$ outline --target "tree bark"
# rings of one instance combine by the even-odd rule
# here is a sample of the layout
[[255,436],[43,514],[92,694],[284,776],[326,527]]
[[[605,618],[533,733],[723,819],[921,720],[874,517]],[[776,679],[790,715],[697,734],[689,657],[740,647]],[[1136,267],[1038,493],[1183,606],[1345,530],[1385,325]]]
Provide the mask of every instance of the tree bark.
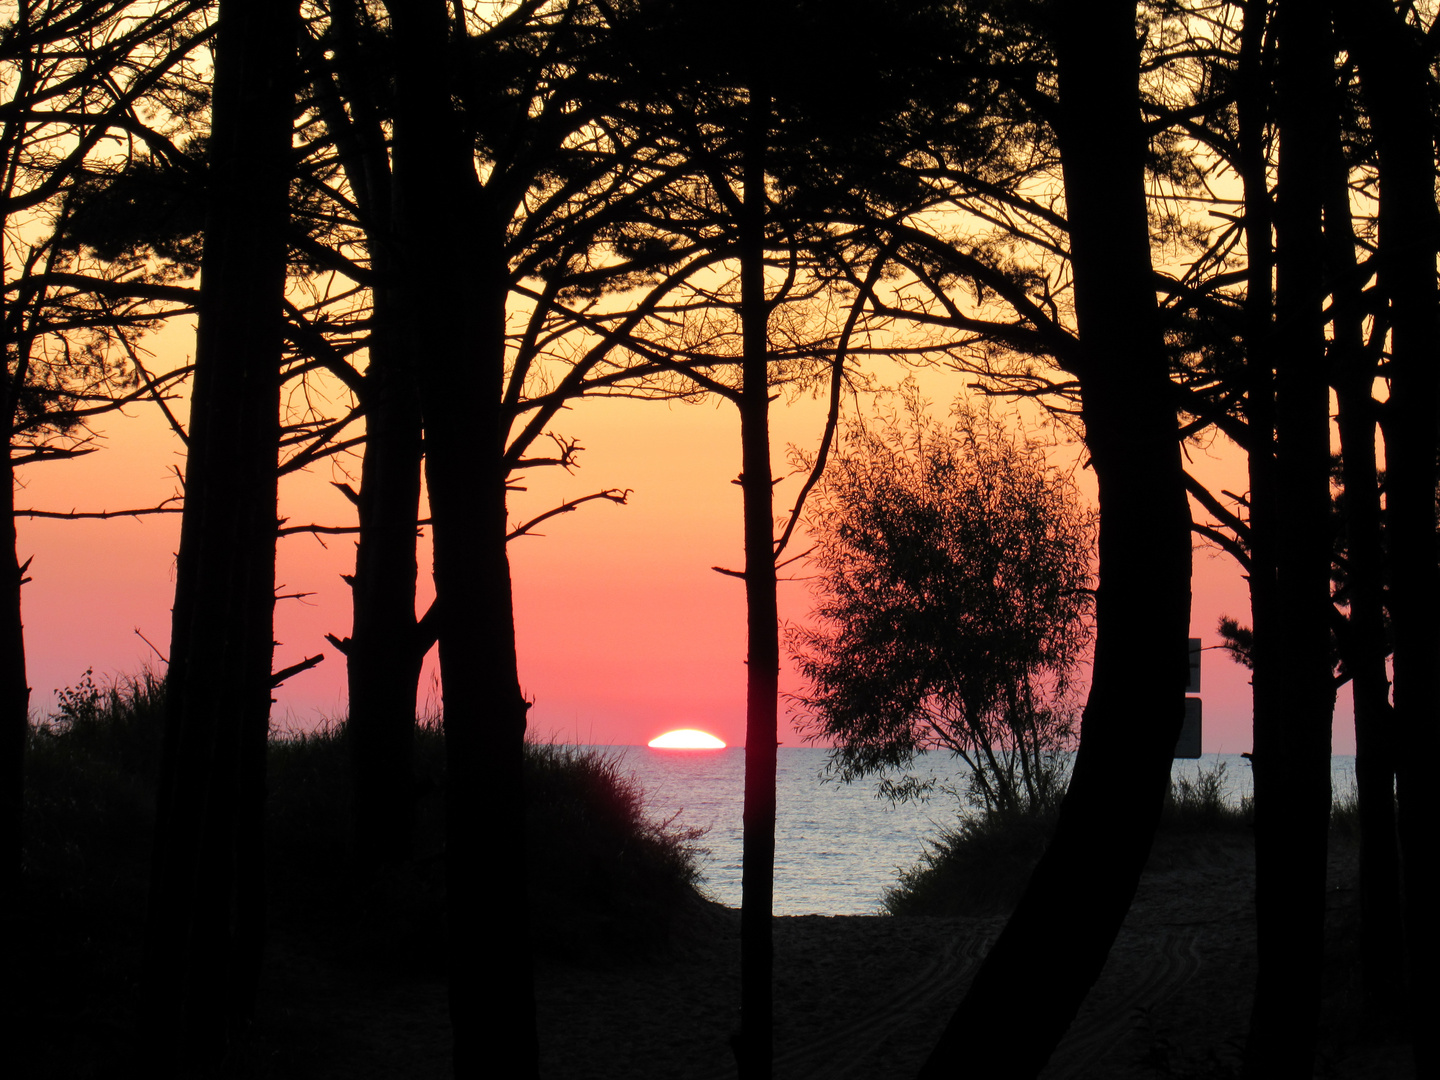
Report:
[[1384,438],[1391,583],[1389,604],[1394,634],[1394,706],[1395,714],[1398,816],[1403,878],[1411,1028],[1418,1076],[1440,1073],[1440,1045],[1422,1033],[1440,1008],[1440,988],[1434,976],[1440,961],[1440,932],[1432,915],[1438,882],[1433,842],[1440,833],[1440,813],[1425,771],[1440,748],[1440,689],[1433,675],[1440,658],[1440,573],[1436,537],[1437,438],[1436,417],[1440,407],[1440,298],[1434,257],[1440,244],[1440,221],[1435,202],[1435,145],[1431,121],[1428,52],[1392,5],[1379,0],[1336,6],[1343,15],[1346,43],[1356,61],[1379,162],[1379,286],[1389,303],[1390,327],[1389,396],[1380,420]]
[[1270,158],[1265,133],[1273,99],[1273,85],[1265,64],[1269,3],[1246,5],[1240,57],[1240,94],[1237,101],[1240,168],[1244,189],[1247,283],[1243,314],[1246,354],[1246,384],[1245,415],[1249,439],[1248,451],[1250,572],[1248,577],[1252,625],[1252,729],[1255,734],[1251,760],[1255,784],[1261,784],[1264,755],[1259,752],[1268,733],[1277,729],[1285,710],[1284,686],[1275,657],[1281,617],[1276,583],[1279,536],[1276,454],[1275,357],[1278,348],[1274,320],[1274,212],[1269,185]]
[[1273,511],[1265,524],[1274,528],[1274,617],[1268,651],[1255,662],[1271,664],[1276,686],[1284,688],[1285,701],[1255,722],[1257,985],[1247,1057],[1247,1073],[1263,1077],[1311,1076],[1318,1030],[1324,922],[1324,884],[1330,800],[1330,733],[1334,696],[1330,657],[1329,396],[1324,329],[1324,245],[1322,229],[1325,121],[1315,103],[1332,101],[1334,80],[1328,6],[1282,0],[1277,11],[1278,52],[1279,190],[1276,217],[1275,479]]
[[[21,602],[24,571],[18,557],[18,541],[14,523],[15,479],[11,457],[12,449],[7,438],[5,482],[7,493],[3,511],[8,535],[3,567],[3,609],[0,613],[0,712],[4,733],[3,766],[4,770],[3,845],[4,871],[0,883],[0,915],[17,916],[22,875],[24,799],[24,759],[28,727],[30,690],[27,679]],[[7,423],[12,424],[15,413],[11,388],[7,386]]]
[[[1005,929],[920,1076],[1034,1077],[1046,1063],[1101,969],[1135,891],[1153,839],[1183,713],[1189,612],[1190,528],[1177,425],[1152,285],[1144,173],[1145,137],[1140,124],[1134,3],[1114,0],[1103,4],[1051,4],[1060,82],[1058,129],[1069,225],[1080,350],[1075,372],[1081,384],[1086,443],[1100,488],[1099,574],[1093,671],[1074,771],[1054,837]],[[1056,926],[1066,927],[1067,949],[1058,957],[1050,945]]]
[[[370,343],[370,365],[366,373],[366,441],[357,506],[360,529],[352,587],[353,621],[346,654],[349,709],[347,727],[352,762],[357,851],[363,859],[385,863],[404,861],[412,856],[415,809],[413,756],[416,696],[423,660],[415,611],[417,572],[417,531],[422,453],[421,411],[413,371],[386,354],[394,344],[388,327],[377,326]],[[392,317],[377,288],[375,314],[377,321]]]
[[216,1057],[224,1043],[253,1012],[263,934],[263,809],[272,663],[279,395],[297,5],[290,0],[244,3],[222,0],[217,37],[212,118],[212,158],[186,476],[166,698],[166,720],[146,943],[145,1001],[156,1073],[191,1073],[196,1062]]
[[413,755],[416,696],[424,654],[416,619],[417,537],[423,449],[421,413],[411,339],[397,325],[397,277],[393,247],[394,196],[388,149],[376,102],[380,92],[360,49],[360,18],[352,0],[333,4],[330,42],[336,58],[338,93],[328,86],[326,122],[335,134],[338,154],[356,200],[375,282],[372,288],[372,324],[361,397],[366,419],[366,437],[359,490],[355,497],[359,528],[355,572],[351,579],[352,629],[345,643],[348,691],[347,734],[351,758],[356,847],[362,860],[384,863],[404,861],[412,856],[415,809]]
[[750,99],[743,153],[743,204],[739,226],[743,384],[740,398],[747,624],[747,684],[741,933],[741,1024],[737,1054],[741,1080],[763,1080],[771,1075],[773,1051],[773,951],[772,928],[777,774],[778,610],[775,562],[773,490],[769,441],[769,304],[765,295],[766,149],[769,139],[770,103],[760,63],[753,64],[748,78]]
[[502,397],[508,276],[503,254],[505,221],[478,182],[473,165],[473,137],[453,107],[447,80],[452,52],[445,0],[388,3],[399,57],[393,158],[396,193],[402,326],[424,364],[418,369],[434,549],[446,754],[446,862],[453,1062],[456,1077],[487,1076],[499,1055],[511,1062],[507,1075],[538,1076],[538,1054],[525,881],[523,750],[527,708],[518,681],[510,572],[506,550],[506,418]]
[[1351,678],[1356,743],[1355,776],[1359,808],[1360,851],[1359,872],[1362,977],[1367,1008],[1375,1016],[1392,1014],[1403,998],[1404,971],[1401,897],[1395,811],[1395,763],[1383,594],[1384,563],[1376,443],[1378,410],[1372,393],[1378,365],[1364,342],[1366,306],[1356,255],[1347,174],[1335,112],[1326,109],[1325,234],[1334,326],[1331,369],[1337,404],[1337,424],[1341,448],[1348,612],[1340,650]]

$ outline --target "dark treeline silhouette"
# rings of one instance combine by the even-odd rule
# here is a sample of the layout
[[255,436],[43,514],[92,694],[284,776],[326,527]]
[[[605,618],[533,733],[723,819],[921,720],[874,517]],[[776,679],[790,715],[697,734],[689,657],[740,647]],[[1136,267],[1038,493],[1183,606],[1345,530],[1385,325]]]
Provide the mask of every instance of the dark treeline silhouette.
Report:
[[[521,689],[507,544],[555,514],[627,493],[610,487],[515,523],[509,499],[529,469],[576,467],[580,446],[551,425],[582,397],[725,398],[739,408],[745,552],[746,587],[748,663],[740,1075],[768,1077],[773,1056],[771,943],[778,687],[777,565],[830,454],[845,389],[867,388],[881,359],[943,356],[991,392],[1033,398],[1079,429],[1100,490],[1094,659],[1073,772],[1050,848],[921,1075],[1033,1076],[1044,1066],[1102,968],[1148,858],[1180,725],[1193,532],[1233,553],[1250,579],[1250,625],[1228,624],[1253,673],[1259,973],[1246,1065],[1253,1076],[1309,1075],[1318,1036],[1331,716],[1338,685],[1355,683],[1365,986],[1375,1009],[1433,1014],[1433,804],[1420,775],[1437,746],[1436,333],[1433,26],[1390,2],[1220,4],[990,0],[925,4],[741,4],[727,11],[645,0],[535,0],[490,8],[428,0],[169,4],[77,1],[19,11],[0,43],[9,97],[0,116],[8,461],[15,466],[82,451],[84,415],[143,394],[163,405],[169,379],[146,372],[132,342],[164,308],[199,311],[195,372],[187,448],[145,973],[151,1061],[161,1073],[216,1060],[253,1012],[264,937],[264,747],[273,685],[319,658],[273,672],[274,544],[293,532],[355,535],[350,633],[329,638],[348,661],[356,860],[372,870],[415,858],[414,704],[422,660],[438,642],[443,693],[450,1002],[456,1075],[479,1075],[502,1050],[513,1075],[539,1075],[525,892],[495,884],[525,877],[523,746],[529,706]],[[19,894],[26,689],[20,594],[27,564],[12,547],[0,646],[7,902]],[[778,394],[824,387],[831,407],[801,495],[777,529],[769,411]],[[363,455],[351,522],[291,524],[276,503],[277,477],[350,449]],[[1184,471],[1182,444],[1219,431],[1247,452],[1250,490],[1238,498],[1208,491]],[[39,118],[61,112],[74,126],[74,153],[39,153]],[[417,613],[418,538],[432,537],[436,605]],[[345,388],[334,415],[291,404],[316,379]],[[117,130],[145,147],[104,160],[95,147]],[[1330,391],[1336,394],[1342,462],[1330,461]],[[20,239],[41,206],[51,239]],[[1241,194],[1217,194],[1205,170],[1223,171]],[[1416,1038],[1417,1063],[1433,1069],[1433,1046]],[[1213,520],[1192,524],[1187,492]],[[79,47],[106,30],[109,52]]]

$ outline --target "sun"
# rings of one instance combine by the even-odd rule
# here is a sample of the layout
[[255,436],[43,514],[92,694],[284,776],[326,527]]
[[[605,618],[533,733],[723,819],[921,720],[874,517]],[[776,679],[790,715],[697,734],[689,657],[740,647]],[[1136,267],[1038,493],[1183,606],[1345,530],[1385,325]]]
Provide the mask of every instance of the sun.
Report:
[[652,748],[677,749],[708,749],[725,748],[726,744],[718,738],[706,732],[695,729],[677,729],[666,733],[650,741],[647,745]]

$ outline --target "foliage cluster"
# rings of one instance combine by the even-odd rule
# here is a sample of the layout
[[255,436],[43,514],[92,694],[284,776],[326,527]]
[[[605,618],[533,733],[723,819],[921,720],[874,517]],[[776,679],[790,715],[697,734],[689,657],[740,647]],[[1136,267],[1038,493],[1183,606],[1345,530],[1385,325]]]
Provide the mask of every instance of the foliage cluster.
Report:
[[[791,645],[808,688],[794,698],[807,738],[834,740],[833,768],[843,780],[906,767],[921,750],[946,749],[969,765],[971,802],[1004,815],[1054,805],[1064,785],[1065,759],[1074,731],[1073,682],[1091,637],[1093,518],[1067,475],[1048,464],[1041,444],[1010,435],[995,416],[957,407],[949,425],[932,418],[912,381],[901,392],[902,413],[885,417],[875,429],[853,422],[827,468],[810,513],[816,627],[792,630]],[[908,779],[885,789],[896,798],[916,793],[918,784]]]

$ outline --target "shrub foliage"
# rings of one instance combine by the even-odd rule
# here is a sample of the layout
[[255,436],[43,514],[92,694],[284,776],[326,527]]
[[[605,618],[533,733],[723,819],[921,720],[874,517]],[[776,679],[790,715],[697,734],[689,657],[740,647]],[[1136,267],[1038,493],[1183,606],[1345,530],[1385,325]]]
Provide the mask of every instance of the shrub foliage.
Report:
[[[1093,518],[1068,476],[1048,465],[1041,445],[1011,435],[990,415],[957,408],[949,425],[930,417],[913,383],[902,389],[902,411],[871,428],[857,421],[848,427],[813,499],[809,523],[817,544],[808,557],[815,568],[813,627],[792,630],[790,644],[807,689],[794,697],[805,736],[834,743],[832,768],[844,780],[908,766],[921,750],[947,749],[970,766],[972,801],[1008,813],[1030,803],[1051,805],[1063,781],[1063,756],[1073,732],[1072,682],[1091,638]],[[916,791],[914,781],[888,789],[900,797]]]

